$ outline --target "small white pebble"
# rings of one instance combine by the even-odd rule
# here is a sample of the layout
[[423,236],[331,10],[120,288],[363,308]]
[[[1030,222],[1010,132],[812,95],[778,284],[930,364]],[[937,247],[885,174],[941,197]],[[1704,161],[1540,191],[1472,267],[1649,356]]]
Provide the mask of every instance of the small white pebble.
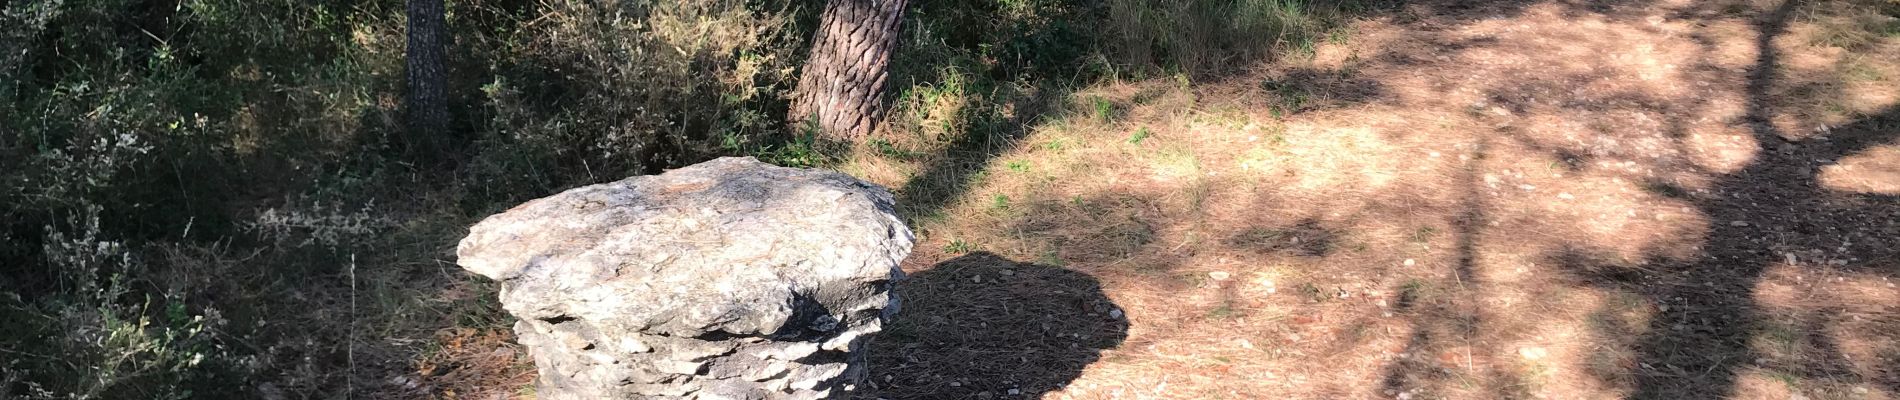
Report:
[[1529,360],[1537,360],[1543,358],[1548,355],[1548,351],[1541,347],[1521,347],[1518,352],[1522,358]]

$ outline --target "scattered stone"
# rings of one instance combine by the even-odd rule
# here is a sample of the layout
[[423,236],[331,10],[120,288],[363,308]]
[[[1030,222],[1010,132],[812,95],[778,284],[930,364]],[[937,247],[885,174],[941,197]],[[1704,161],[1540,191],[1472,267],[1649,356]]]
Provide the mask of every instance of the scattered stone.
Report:
[[489,357],[503,359],[513,359],[516,353],[515,349],[508,347],[498,347],[490,352]]
[[1216,281],[1225,281],[1231,278],[1231,274],[1229,272],[1221,271],[1213,271],[1208,273],[1210,278]]
[[724,158],[668,172],[578,188],[526,203],[477,223],[458,248],[459,264],[469,271],[500,281],[502,307],[515,317],[518,340],[534,358],[539,374],[536,392],[541,399],[673,398],[810,399],[847,397],[865,375],[864,345],[898,309],[891,283],[903,277],[897,264],[908,255],[914,238],[895,214],[892,194],[882,188],[836,172],[775,167],[749,158]]
[[1749,226],[1749,222],[1738,220],[1730,222],[1730,226],[1741,227],[1745,227]]
[[1528,347],[1521,347],[1518,351],[1521,357],[1527,360],[1538,360],[1548,356],[1548,350],[1541,347]]
[[1402,263],[1403,265],[1408,267],[1416,265],[1416,261],[1413,259],[1405,259]]

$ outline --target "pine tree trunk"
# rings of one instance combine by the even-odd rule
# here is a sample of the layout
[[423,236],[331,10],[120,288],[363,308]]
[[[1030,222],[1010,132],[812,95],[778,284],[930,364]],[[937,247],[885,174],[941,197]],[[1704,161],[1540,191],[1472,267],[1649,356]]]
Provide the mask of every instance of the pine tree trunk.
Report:
[[418,155],[431,158],[444,149],[449,119],[445,95],[446,75],[444,60],[446,33],[444,10],[444,0],[406,0],[408,22],[406,57],[406,106],[409,150]]
[[821,16],[819,28],[813,40],[809,58],[804,67],[792,100],[789,118],[798,130],[815,124],[821,137],[841,141],[854,141],[871,135],[885,110],[881,103],[882,91],[888,77],[889,62],[896,46],[906,0],[829,0]]

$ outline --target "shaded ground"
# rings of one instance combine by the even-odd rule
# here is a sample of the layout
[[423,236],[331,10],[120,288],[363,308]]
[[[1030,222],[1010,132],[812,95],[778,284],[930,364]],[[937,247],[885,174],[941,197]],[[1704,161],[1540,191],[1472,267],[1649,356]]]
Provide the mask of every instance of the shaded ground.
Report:
[[[914,215],[924,241],[908,266],[921,278],[907,293],[912,302],[898,327],[975,330],[907,336],[880,343],[879,369],[895,372],[892,398],[1020,398],[1047,393],[1046,398],[1889,398],[1900,395],[1900,294],[1891,281],[1900,266],[1900,156],[1900,6],[1876,2],[1426,2],[1367,17],[1304,56],[1265,62],[1251,72],[1204,83],[1173,79],[1108,82],[1070,95],[1066,111],[1044,116],[962,172],[952,193],[925,192],[913,177],[941,175],[931,163],[868,154],[845,167],[931,203]],[[1115,327],[1077,326],[1115,337],[1064,350],[1037,326],[967,316],[1008,304],[1065,303],[1065,295],[1035,296],[1034,285],[1092,291],[1097,280],[1108,301],[1127,313],[1126,338]],[[1074,271],[1077,279],[992,280],[974,268],[1033,268],[1007,260],[1034,262],[1038,271]],[[1101,321],[1089,307],[1055,307],[1027,321]],[[1053,363],[1050,369],[1027,366],[1039,357]]]
[[1037,396],[1060,388],[1079,375],[1083,368],[1101,358],[1104,350],[1117,347],[1125,339],[1128,323],[1121,310],[1105,297],[1094,277],[1062,268],[1014,262],[989,253],[979,252],[949,260],[909,277],[898,290],[907,317],[899,318],[872,347],[872,388],[863,398],[960,398]]

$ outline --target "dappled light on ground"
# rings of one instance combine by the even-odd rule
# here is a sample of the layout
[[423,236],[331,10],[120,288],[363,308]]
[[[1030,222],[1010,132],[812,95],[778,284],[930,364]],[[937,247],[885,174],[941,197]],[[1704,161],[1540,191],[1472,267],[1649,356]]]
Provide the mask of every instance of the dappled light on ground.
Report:
[[[1049,398],[1877,398],[1900,396],[1900,311],[1893,282],[1900,256],[1900,113],[1890,88],[1900,87],[1900,39],[1890,33],[1856,34],[1862,9],[1763,2],[1612,2],[1593,4],[1554,2],[1422,2],[1388,10],[1351,25],[1345,39],[1324,41],[1309,55],[1264,63],[1250,72],[1197,83],[1185,77],[1109,81],[1078,91],[992,150],[996,157],[966,164],[954,197],[905,183],[927,162],[867,152],[844,168],[933,200],[939,207],[912,209],[923,239],[908,268],[927,274],[937,263],[975,250],[1091,275],[1128,316],[1127,337]],[[944,369],[928,378],[989,388],[1004,384]]]

